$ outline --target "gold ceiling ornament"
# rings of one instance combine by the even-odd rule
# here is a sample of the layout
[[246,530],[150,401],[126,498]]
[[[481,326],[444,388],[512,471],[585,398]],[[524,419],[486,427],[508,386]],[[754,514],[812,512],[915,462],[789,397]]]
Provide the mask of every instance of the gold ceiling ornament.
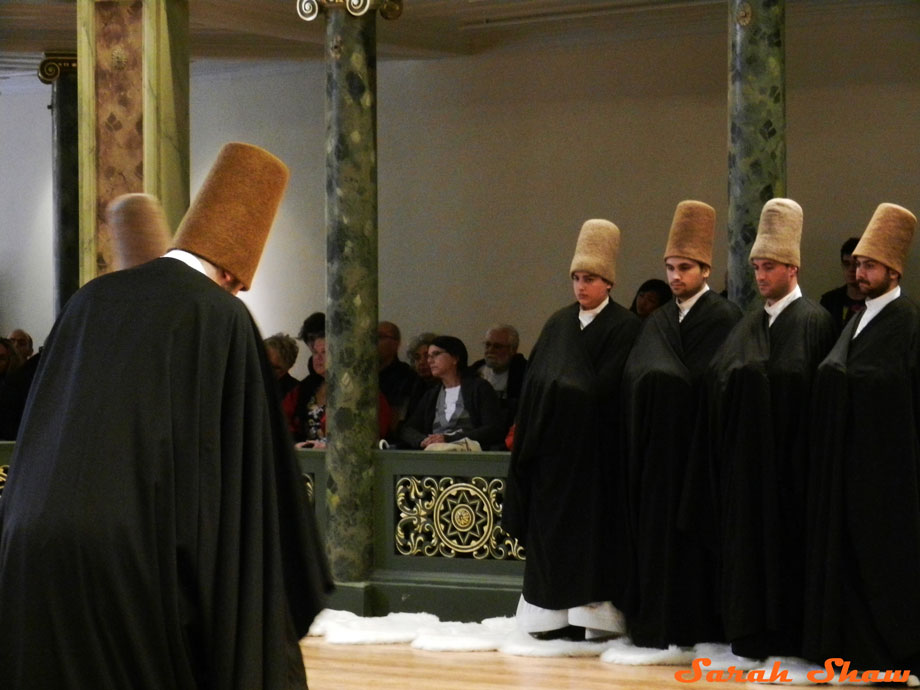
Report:
[[77,57],[75,53],[69,52],[46,52],[38,68],[38,77],[40,81],[47,84],[51,84],[55,82],[64,71],[76,71],[77,67]]
[[326,12],[337,9],[343,9],[353,16],[358,17],[362,16],[372,9],[378,10],[383,18],[390,20],[396,19],[402,14],[402,0],[297,0],[297,14],[303,21],[312,21],[317,18],[321,11]]
[[400,554],[408,556],[444,557],[471,557],[478,560],[524,560],[524,548],[500,527],[502,498],[505,485],[504,478],[483,478],[425,477],[405,476],[397,479],[394,496],[398,513],[395,534],[395,547]]

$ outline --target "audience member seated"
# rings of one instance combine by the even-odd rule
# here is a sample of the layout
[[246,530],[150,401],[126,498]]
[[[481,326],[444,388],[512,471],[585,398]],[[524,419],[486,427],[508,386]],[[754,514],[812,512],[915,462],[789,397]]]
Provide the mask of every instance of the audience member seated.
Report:
[[16,346],[10,339],[0,337],[0,440],[15,440],[31,378],[24,369],[22,356]]
[[325,358],[325,334],[314,333],[308,346],[312,354],[311,360],[310,373],[285,396],[282,406],[289,421],[291,434],[298,447],[324,448],[326,443],[325,414],[326,403]]
[[467,350],[460,339],[450,336],[437,336],[429,346],[428,359],[432,373],[441,384],[427,390],[409,417],[399,429],[399,438],[411,449],[423,449],[432,444],[456,441],[465,438],[477,441],[484,450],[502,449],[506,428],[503,423],[503,415],[497,395],[489,383],[470,372],[467,365]]
[[654,278],[645,281],[638,289],[629,310],[638,315],[640,319],[644,319],[659,307],[667,303],[672,297],[672,293],[668,284],[660,279]]
[[[305,343],[312,354],[312,345],[315,340],[320,337],[325,338],[325,316],[323,312],[314,312],[305,319],[298,334],[299,339]],[[308,361],[308,371],[313,374],[313,360],[312,355]]]
[[512,325],[500,324],[491,327],[485,334],[484,347],[484,358],[477,361],[471,367],[472,371],[491,384],[501,403],[504,414],[504,432],[513,424],[526,370],[527,360],[518,350],[519,344],[519,333]]
[[852,254],[854,249],[859,241],[859,237],[851,237],[844,242],[840,249],[840,259],[845,284],[823,294],[820,299],[820,304],[830,312],[838,332],[842,330],[851,317],[865,308],[865,296],[860,292],[856,276],[856,266]]
[[410,340],[406,350],[407,360],[410,365],[419,377],[423,384],[427,387],[439,384],[439,380],[432,376],[427,357],[428,353],[428,347],[436,336],[436,333],[424,332]]
[[34,354],[32,337],[28,333],[21,329],[15,329],[10,334],[9,339],[18,351],[23,362],[27,361]]
[[277,333],[265,339],[264,342],[267,358],[272,369],[281,399],[282,399],[300,382],[289,373],[297,358],[299,349],[295,339],[285,333]]
[[[289,423],[289,427],[296,446],[300,448],[325,448],[327,443],[326,422],[326,350],[325,331],[316,329],[325,327],[324,315],[313,314],[305,321],[300,336],[307,343],[311,353],[308,376],[291,389],[281,403]],[[378,397],[378,409],[379,437],[383,438],[392,425],[392,413],[386,400],[381,393]]]
[[422,394],[423,388],[419,377],[410,365],[398,359],[401,336],[399,328],[393,323],[388,321],[382,321],[378,323],[377,338],[377,345],[379,361],[379,389],[388,402],[393,415],[393,425],[391,432],[406,418],[409,410]]

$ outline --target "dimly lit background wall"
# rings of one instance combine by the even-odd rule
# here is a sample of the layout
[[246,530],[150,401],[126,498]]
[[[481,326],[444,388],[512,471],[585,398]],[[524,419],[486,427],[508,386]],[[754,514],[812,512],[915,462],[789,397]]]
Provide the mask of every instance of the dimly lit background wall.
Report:
[[[474,359],[480,356],[483,331],[493,321],[517,324],[527,353],[547,316],[572,299],[567,272],[579,227],[586,218],[607,217],[622,228],[622,246],[614,298],[627,305],[643,279],[662,275],[662,253],[675,204],[691,197],[715,206],[719,231],[711,286],[721,290],[725,271],[727,188],[727,41],[724,32],[684,33],[673,29],[655,39],[627,37],[611,45],[560,46],[529,54],[502,53],[424,61],[382,61],[378,66],[380,317],[398,323],[406,339],[425,329],[463,337]],[[789,26],[787,36],[788,195],[803,204],[805,221],[801,284],[812,298],[841,283],[837,249],[847,236],[860,234],[879,202],[892,201],[920,213],[920,22],[880,14],[854,22],[851,15]],[[292,170],[290,185],[247,302],[265,335],[282,330],[295,335],[305,315],[324,306],[325,266],[324,213],[324,65],[310,62],[254,65],[225,74],[193,75],[191,101],[192,191],[194,195],[224,141],[239,140],[262,145],[286,161]],[[22,326],[42,342],[52,326],[50,86],[9,93],[0,88],[0,333]],[[914,244],[904,283],[909,293],[920,297],[920,238]],[[294,373],[304,374],[306,357],[302,355]]]

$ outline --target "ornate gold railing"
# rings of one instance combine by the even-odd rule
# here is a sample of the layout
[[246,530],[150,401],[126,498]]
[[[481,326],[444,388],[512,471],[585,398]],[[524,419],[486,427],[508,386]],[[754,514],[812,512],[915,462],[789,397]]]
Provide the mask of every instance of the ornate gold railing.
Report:
[[441,557],[470,557],[475,559],[524,560],[524,548],[500,526],[502,502],[505,480],[501,478],[458,478],[447,476],[402,476],[397,479],[395,487],[396,519],[395,546],[398,553],[408,556]]
[[315,500],[314,496],[315,490],[315,478],[314,474],[310,473],[303,473],[303,477],[305,484],[308,497],[310,501],[310,504],[315,506]]

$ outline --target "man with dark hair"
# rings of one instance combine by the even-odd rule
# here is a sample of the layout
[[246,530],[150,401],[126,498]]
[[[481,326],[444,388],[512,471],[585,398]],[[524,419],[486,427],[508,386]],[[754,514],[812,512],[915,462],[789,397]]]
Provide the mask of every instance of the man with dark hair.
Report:
[[677,205],[664,254],[665,268],[674,299],[651,313],[645,320],[622,374],[626,437],[626,489],[634,558],[618,565],[628,576],[626,613],[631,638],[639,646],[665,648],[718,640],[722,634],[714,583],[716,571],[710,552],[680,529],[678,514],[687,465],[692,461],[694,442],[702,425],[700,415],[705,399],[705,374],[716,351],[742,314],[739,308],[708,287],[707,280],[711,272],[716,210],[700,201],[683,201]]
[[804,626],[804,657],[823,666],[830,657],[845,660],[855,669],[910,669],[915,676],[920,668],[920,585],[917,578],[920,571],[920,305],[901,294],[900,281],[918,220],[909,210],[885,202],[877,208],[853,253],[858,284],[866,299],[865,309],[849,322],[816,373],[814,426],[818,431],[811,448]]
[[711,367],[712,478],[706,483],[717,490],[694,496],[694,510],[711,512],[721,550],[721,611],[726,633],[735,654],[756,658],[801,656],[802,601],[807,477],[812,383],[817,367],[834,342],[835,329],[829,314],[818,304],[804,296],[798,282],[803,211],[794,200],[778,198],[767,201],[762,210],[757,236],[749,254],[759,291],[765,301],[763,308],[747,313],[725,340]]
[[396,426],[406,418],[413,405],[423,393],[424,389],[417,374],[408,363],[399,360],[398,356],[401,340],[401,334],[397,324],[387,321],[380,321],[377,330],[377,346],[379,362],[379,383],[380,391],[386,399],[392,412],[393,419],[391,431],[395,431]]
[[215,688],[225,690],[306,687],[299,641],[322,606],[331,583],[309,503],[278,402],[260,334],[244,304],[232,295],[249,287],[288,178],[287,166],[266,151],[244,144],[226,145],[177,231],[172,249],[164,257],[93,279],[69,300],[45,343],[0,507],[0,672],[4,689],[49,688]]
[[829,311],[839,333],[850,319],[856,314],[863,310],[865,306],[865,297],[859,289],[856,277],[856,269],[853,251],[859,241],[859,237],[849,237],[840,248],[840,258],[845,284],[839,287],[824,293],[820,299],[820,304]]

